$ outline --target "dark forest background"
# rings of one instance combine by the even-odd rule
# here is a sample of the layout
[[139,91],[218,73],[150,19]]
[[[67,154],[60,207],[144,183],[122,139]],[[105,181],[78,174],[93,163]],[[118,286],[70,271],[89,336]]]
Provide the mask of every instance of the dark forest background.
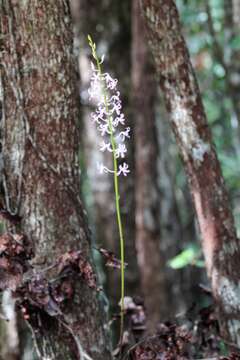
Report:
[[[105,164],[113,161],[99,151],[100,136],[91,120],[91,113],[94,109],[94,104],[90,102],[88,92],[91,75],[91,53],[87,39],[88,33],[94,38],[99,56],[105,54],[104,69],[118,80],[125,116],[131,129],[131,138],[128,145],[127,160],[131,169],[129,176],[121,180],[120,187],[121,206],[126,244],[126,295],[135,305],[145,309],[139,322],[140,331],[153,334],[161,323],[168,321],[172,323],[185,324],[197,315],[201,309],[213,304],[206,272],[199,228],[195,215],[187,178],[170,125],[169,115],[164,104],[163,93],[158,86],[159,79],[147,40],[147,33],[138,0],[71,0],[71,8],[74,40],[73,45],[77,90],[80,100],[80,112],[78,117],[79,143],[80,189],[91,233],[91,249],[97,270],[98,280],[105,290],[99,295],[101,304],[108,316],[108,323],[112,332],[112,343],[117,347],[119,332],[118,318],[120,295],[120,270],[104,266],[104,259],[98,250],[102,248],[111,251],[119,258],[119,239],[116,221],[113,182],[111,176],[99,174],[96,164],[104,158]],[[183,32],[200,88],[202,99],[228,191],[238,235],[240,231],[240,63],[240,0],[176,0]],[[0,351],[3,360],[22,359],[26,360],[34,358],[31,352],[32,345],[30,332],[14,314],[11,294],[5,291],[2,301],[12,320],[8,323],[0,318]],[[217,343],[215,351],[223,356],[226,352],[225,345]],[[2,233],[7,228],[3,222]],[[21,339],[19,346],[18,332]]]

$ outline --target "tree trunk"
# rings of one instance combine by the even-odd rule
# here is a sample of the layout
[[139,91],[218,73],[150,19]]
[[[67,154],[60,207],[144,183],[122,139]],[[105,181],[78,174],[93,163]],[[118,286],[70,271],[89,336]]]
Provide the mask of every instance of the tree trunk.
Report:
[[[72,35],[69,15],[68,2],[62,0],[57,2],[44,0],[40,3],[32,0],[18,2],[14,0],[2,0],[0,4],[1,22],[1,39],[3,47],[1,73],[3,84],[3,106],[2,135],[4,174],[3,179],[6,211],[13,217],[20,216],[21,220],[19,225],[10,227],[13,234],[21,232],[30,241],[34,255],[31,265],[31,274],[24,277],[17,289],[23,286],[29,313],[26,317],[31,328],[36,342],[38,356],[42,359],[79,359],[84,351],[95,359],[110,359],[107,339],[103,329],[103,314],[96,291],[89,287],[90,283],[75,273],[77,269],[85,272],[85,279],[89,276],[94,277],[92,271],[89,234],[79,194],[78,148],[79,134],[77,124],[79,115],[75,72],[72,51]],[[59,303],[50,291],[62,289],[66,285],[64,301]],[[63,271],[64,261],[68,262],[67,270]]]
[[220,167],[213,144],[205,113],[203,107],[199,90],[184,39],[181,33],[181,28],[177,9],[173,0],[140,0],[145,17],[149,38],[149,42],[154,58],[161,88],[164,94],[166,106],[170,114],[171,122],[188,177],[202,238],[202,242],[208,274],[210,278],[214,297],[219,308],[219,318],[223,335],[232,342],[240,347],[240,336],[238,330],[240,326],[240,303],[239,296],[240,288],[239,283],[240,271],[238,266],[240,253],[240,248],[233,221],[233,217],[229,206],[229,202]]
[[[155,108],[156,84],[153,75],[153,71],[147,48],[147,43],[144,37],[144,26],[141,14],[138,0],[133,0],[132,11],[132,94],[134,125],[135,155],[135,194],[136,210],[135,214],[136,220],[136,243],[138,263],[141,275],[141,284],[147,311],[148,330],[154,331],[158,322],[164,318],[168,312],[167,290],[164,276],[165,266],[160,250],[160,207],[159,200],[160,196],[157,182],[158,178],[157,171],[158,146],[155,122]],[[144,93],[143,87],[148,90]]]
[[[2,358],[8,360],[15,360],[19,359],[20,353],[19,338],[17,322],[17,318],[15,310],[15,303],[11,296],[11,293],[7,290],[0,294],[0,328],[0,359]],[[0,80],[0,123],[2,119],[3,92],[2,83]],[[2,227],[3,223],[0,223],[1,232],[0,230],[1,236],[3,231]]]

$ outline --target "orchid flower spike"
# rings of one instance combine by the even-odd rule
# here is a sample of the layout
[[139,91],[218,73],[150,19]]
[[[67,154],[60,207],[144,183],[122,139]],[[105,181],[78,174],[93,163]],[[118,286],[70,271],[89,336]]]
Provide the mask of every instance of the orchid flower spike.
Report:
[[125,118],[122,112],[122,105],[120,97],[120,93],[117,89],[117,79],[113,79],[109,73],[102,73],[102,65],[104,61],[104,55],[100,60],[97,55],[96,50],[96,45],[88,35],[89,44],[91,48],[93,57],[95,59],[96,65],[92,64],[92,74],[89,91],[90,100],[93,99],[97,105],[95,111],[91,117],[99,132],[103,140],[100,145],[100,151],[105,152],[110,152],[113,159],[113,169],[110,169],[103,164],[98,164],[98,166],[100,173],[108,173],[113,174],[116,205],[116,214],[119,232],[121,259],[121,311],[120,342],[122,342],[124,321],[124,278],[124,269],[125,265],[124,258],[124,238],[123,231],[120,208],[120,199],[118,179],[119,175],[127,176],[130,171],[127,162],[122,162],[126,155],[127,151],[125,140],[130,138],[130,127],[124,128],[125,124]]
[[[104,61],[104,56],[99,60],[96,53],[96,47],[92,40],[88,40],[92,50],[93,57],[96,61],[96,65],[92,64],[92,74],[90,82],[89,94],[90,100],[93,100],[95,104],[97,104],[95,112],[91,114],[91,118],[96,125],[99,132],[104,141],[100,145],[100,151],[107,151],[112,153],[115,159],[124,159],[127,153],[127,148],[125,144],[125,140],[130,138],[130,127],[125,127],[125,117],[122,111],[122,103],[120,97],[120,92],[117,88],[117,79],[112,78],[108,72],[103,73],[101,68]],[[126,162],[122,165],[121,162],[117,166],[117,170],[109,169],[105,166],[100,167],[102,173],[116,173],[117,177],[121,175],[126,176],[130,171]]]

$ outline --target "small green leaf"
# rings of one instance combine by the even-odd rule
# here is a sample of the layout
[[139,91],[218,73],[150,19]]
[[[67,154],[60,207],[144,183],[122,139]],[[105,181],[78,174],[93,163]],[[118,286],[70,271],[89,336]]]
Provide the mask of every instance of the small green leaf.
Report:
[[180,269],[185,267],[189,265],[192,265],[199,266],[200,262],[199,258],[201,254],[198,248],[193,246],[190,246],[184,250],[176,256],[170,260],[168,261],[168,265],[173,269]]

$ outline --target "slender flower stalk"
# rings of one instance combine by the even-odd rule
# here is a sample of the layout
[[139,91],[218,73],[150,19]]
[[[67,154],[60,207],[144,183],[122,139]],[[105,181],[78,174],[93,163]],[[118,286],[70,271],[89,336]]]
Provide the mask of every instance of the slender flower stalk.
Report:
[[93,122],[97,124],[97,128],[101,135],[104,139],[100,146],[100,151],[104,152],[107,151],[111,153],[113,161],[113,168],[110,169],[102,164],[98,164],[100,172],[113,174],[114,182],[115,198],[116,214],[119,234],[120,244],[121,270],[121,314],[120,337],[120,341],[122,340],[124,320],[125,265],[124,258],[124,238],[120,207],[119,182],[119,175],[127,176],[130,171],[127,163],[122,161],[125,157],[127,150],[125,143],[125,140],[130,138],[130,127],[124,127],[125,123],[125,119],[124,115],[121,111],[122,107],[120,97],[120,93],[117,89],[117,80],[112,78],[108,73],[103,73],[102,68],[104,58],[103,56],[100,60],[96,52],[96,45],[88,34],[88,38],[95,64],[91,63],[93,72],[90,85],[89,92],[90,98],[96,101],[97,107],[96,111],[91,114]]

